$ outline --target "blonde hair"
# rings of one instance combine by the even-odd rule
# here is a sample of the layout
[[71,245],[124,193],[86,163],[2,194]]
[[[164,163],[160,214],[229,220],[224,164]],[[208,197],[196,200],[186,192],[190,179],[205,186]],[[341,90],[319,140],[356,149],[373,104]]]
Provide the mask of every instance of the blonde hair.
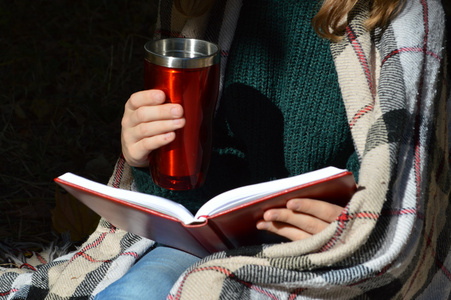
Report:
[[[337,41],[341,39],[345,32],[348,22],[342,20],[349,15],[353,8],[357,5],[359,0],[344,0],[340,1],[334,0],[325,0],[320,9],[312,21],[313,27],[318,34],[323,37],[333,41]],[[372,0],[370,4],[370,9],[369,16],[364,25],[370,31],[377,27],[386,27],[390,21],[394,18],[401,8],[405,0]]]
[[[343,22],[344,18],[347,17],[360,0],[324,0],[320,9],[312,21],[313,27],[318,34],[323,37],[333,41],[337,41],[341,39],[345,32],[347,25],[347,21]],[[368,30],[372,30],[376,27],[385,27],[392,18],[397,14],[405,0],[372,0],[371,2],[369,18],[366,20],[365,25]],[[174,0],[174,6],[180,13],[189,18],[197,17],[207,13],[216,0]]]

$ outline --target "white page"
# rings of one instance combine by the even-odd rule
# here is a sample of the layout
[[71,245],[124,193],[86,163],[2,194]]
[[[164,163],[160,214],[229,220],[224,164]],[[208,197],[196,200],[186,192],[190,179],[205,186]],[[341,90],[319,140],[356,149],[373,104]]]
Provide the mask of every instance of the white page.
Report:
[[227,191],[213,198],[200,208],[195,217],[196,220],[199,216],[211,216],[218,213],[239,205],[255,200],[273,193],[285,190],[292,187],[319,180],[345,172],[346,170],[333,167],[328,167],[291,177],[275,180],[269,182],[259,183],[238,188]]
[[77,175],[71,173],[67,173],[59,177],[60,179],[83,187],[89,190],[95,191],[102,194],[144,207],[157,211],[176,218],[182,221],[183,223],[188,224],[193,222],[193,216],[190,211],[180,204],[164,198],[152,195],[140,193],[132,191],[115,188],[95,182]]

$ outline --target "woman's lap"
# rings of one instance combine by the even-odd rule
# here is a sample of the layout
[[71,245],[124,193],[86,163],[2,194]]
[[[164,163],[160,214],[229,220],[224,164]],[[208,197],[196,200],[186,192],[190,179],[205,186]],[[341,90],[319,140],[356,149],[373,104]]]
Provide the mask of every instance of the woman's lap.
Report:
[[190,266],[199,260],[199,258],[185,252],[171,248],[159,246],[148,253],[144,256],[122,277],[102,291],[96,296],[95,300],[108,299],[165,299],[172,287],[183,272]]

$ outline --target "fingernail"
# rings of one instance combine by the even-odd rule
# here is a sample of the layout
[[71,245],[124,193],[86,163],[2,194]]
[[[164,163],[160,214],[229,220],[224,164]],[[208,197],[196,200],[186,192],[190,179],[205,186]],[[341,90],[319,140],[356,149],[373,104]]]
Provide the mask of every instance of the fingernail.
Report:
[[287,205],[287,209],[288,208],[295,211],[299,210],[300,206],[300,203],[297,201],[288,201]]
[[260,222],[258,223],[257,224],[257,229],[265,230],[268,229],[268,224],[265,222]]
[[292,210],[297,211],[299,210],[300,206],[300,204],[296,203],[297,204],[293,204],[291,207]]
[[169,132],[164,135],[164,139],[167,140],[172,139],[172,138],[174,134],[174,132]]
[[181,124],[181,119],[174,119],[173,122],[173,124],[178,126],[179,125]]
[[161,103],[164,102],[165,98],[165,94],[162,92],[158,92],[154,94],[157,101]]
[[180,109],[177,107],[172,107],[171,109],[171,113],[173,117],[179,117],[180,115]]
[[269,211],[264,214],[264,219],[267,221],[272,221],[277,220],[278,216],[278,213],[274,211]]

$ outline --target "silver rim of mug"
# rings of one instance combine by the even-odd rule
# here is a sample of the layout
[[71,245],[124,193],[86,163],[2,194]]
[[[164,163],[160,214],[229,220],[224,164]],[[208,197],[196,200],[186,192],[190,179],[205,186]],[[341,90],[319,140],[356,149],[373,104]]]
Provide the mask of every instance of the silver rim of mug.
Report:
[[160,66],[172,68],[181,68],[185,69],[209,67],[220,62],[220,49],[218,45],[214,43],[199,39],[179,38],[168,38],[146,42],[144,47],[146,52],[146,59],[152,63]]

